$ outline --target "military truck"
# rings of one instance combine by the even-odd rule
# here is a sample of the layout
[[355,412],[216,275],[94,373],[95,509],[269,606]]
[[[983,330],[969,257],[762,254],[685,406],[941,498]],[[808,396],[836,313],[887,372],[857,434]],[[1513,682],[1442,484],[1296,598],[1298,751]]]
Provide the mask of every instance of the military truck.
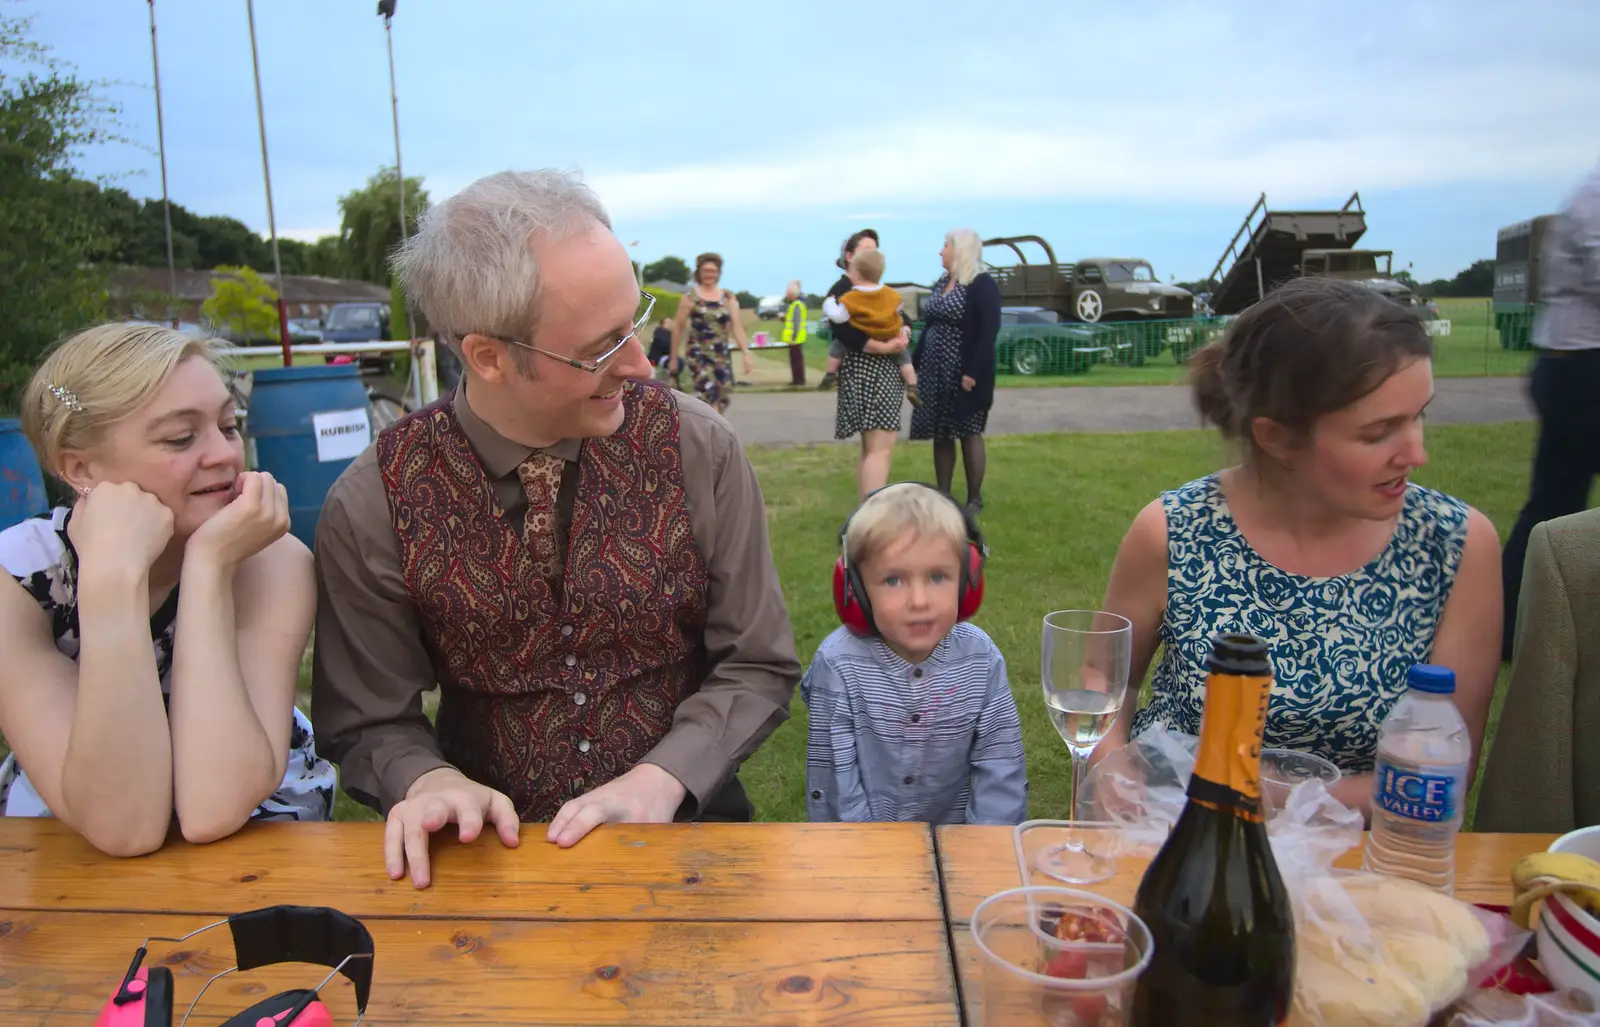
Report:
[[[1412,288],[1392,275],[1392,251],[1360,249],[1312,249],[1301,253],[1301,277],[1331,277],[1360,284],[1411,310],[1425,321],[1438,320],[1438,305],[1426,301]],[[1432,326],[1431,331],[1442,326]]]
[[[1095,323],[1106,321],[1173,320],[1192,318],[1194,311],[1194,296],[1187,290],[1160,282],[1147,259],[1090,257],[1066,264],[1059,263],[1050,244],[1037,235],[985,239],[983,246],[1006,246],[1017,255],[1018,264],[1007,266],[985,265],[998,284],[1004,306],[1035,307],[1055,311],[1063,320]],[[1020,247],[1021,243],[1034,243],[1045,252],[1046,263],[1032,265]]]
[[1354,191],[1341,208],[1318,210],[1272,209],[1263,191],[1207,278],[1219,283],[1209,300],[1213,312],[1220,315],[1235,315],[1255,303],[1282,282],[1301,276],[1306,253],[1352,249],[1366,231],[1365,215],[1358,193]]
[[1538,296],[1541,258],[1545,234],[1554,215],[1543,215],[1499,228],[1497,238],[1492,307],[1501,346],[1506,349],[1523,350],[1530,348],[1534,306]]

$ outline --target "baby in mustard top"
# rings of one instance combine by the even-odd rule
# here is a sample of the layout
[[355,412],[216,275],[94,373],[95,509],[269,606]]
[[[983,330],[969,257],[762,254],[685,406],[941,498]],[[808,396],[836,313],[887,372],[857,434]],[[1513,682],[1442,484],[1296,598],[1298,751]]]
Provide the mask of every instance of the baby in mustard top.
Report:
[[[905,323],[902,297],[896,290],[881,284],[886,262],[880,250],[869,249],[858,252],[851,260],[846,274],[854,286],[837,298],[830,294],[823,302],[823,314],[832,322],[838,324],[849,323],[873,341],[888,341],[897,337]],[[917,390],[917,377],[908,348],[895,355],[899,371],[905,383],[907,399],[915,406],[922,405]],[[837,372],[845,346],[836,338],[830,352],[825,381],[834,377]]]

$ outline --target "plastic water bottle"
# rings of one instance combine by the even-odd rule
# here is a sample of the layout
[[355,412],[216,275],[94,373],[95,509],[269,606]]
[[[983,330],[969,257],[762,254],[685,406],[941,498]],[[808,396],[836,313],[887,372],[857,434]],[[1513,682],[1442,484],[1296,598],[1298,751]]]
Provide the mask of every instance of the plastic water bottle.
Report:
[[1396,703],[1381,727],[1377,751],[1371,828],[1362,864],[1366,870],[1407,878],[1447,894],[1453,894],[1455,871],[1455,839],[1463,817],[1471,750],[1468,727],[1454,703],[1455,675],[1449,668],[1420,663],[1408,670],[1408,692]]

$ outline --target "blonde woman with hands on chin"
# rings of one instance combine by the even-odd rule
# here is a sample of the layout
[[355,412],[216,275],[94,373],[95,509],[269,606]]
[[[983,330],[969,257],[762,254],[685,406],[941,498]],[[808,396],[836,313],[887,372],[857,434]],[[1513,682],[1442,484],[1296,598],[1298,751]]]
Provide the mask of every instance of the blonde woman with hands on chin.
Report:
[[185,839],[204,843],[233,833],[251,819],[326,819],[332,810],[333,768],[315,755],[310,723],[294,706],[300,664],[314,616],[315,586],[310,551],[290,534],[286,490],[267,473],[245,471],[242,437],[210,343],[160,326],[109,324],[70,337],[47,357],[22,396],[23,424],[44,468],[76,492],[75,502],[0,531],[0,644],[11,657],[0,668],[0,728],[14,752],[0,767],[0,806],[7,815],[56,816],[109,855],[138,855],[161,847],[175,819]]

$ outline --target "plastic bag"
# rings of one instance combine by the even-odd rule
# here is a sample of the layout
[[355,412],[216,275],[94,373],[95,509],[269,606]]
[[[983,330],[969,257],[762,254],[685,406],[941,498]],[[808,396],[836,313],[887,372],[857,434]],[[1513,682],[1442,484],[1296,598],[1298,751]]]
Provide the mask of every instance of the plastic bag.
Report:
[[1520,995],[1501,990],[1475,990],[1461,1000],[1446,1022],[1446,1027],[1593,1027],[1600,1022],[1600,1011],[1591,997],[1575,988],[1563,991]]
[[[1274,856],[1294,910],[1296,925],[1296,995],[1289,1023],[1297,1027],[1352,1027],[1370,1024],[1386,1027],[1420,1027],[1512,960],[1531,937],[1506,918],[1398,878],[1336,868],[1334,863],[1363,844],[1362,813],[1339,802],[1319,779],[1296,784],[1267,825]],[[1115,823],[1124,849],[1153,856],[1183,809],[1197,739],[1155,726],[1097,764],[1085,782],[1086,816]]]

